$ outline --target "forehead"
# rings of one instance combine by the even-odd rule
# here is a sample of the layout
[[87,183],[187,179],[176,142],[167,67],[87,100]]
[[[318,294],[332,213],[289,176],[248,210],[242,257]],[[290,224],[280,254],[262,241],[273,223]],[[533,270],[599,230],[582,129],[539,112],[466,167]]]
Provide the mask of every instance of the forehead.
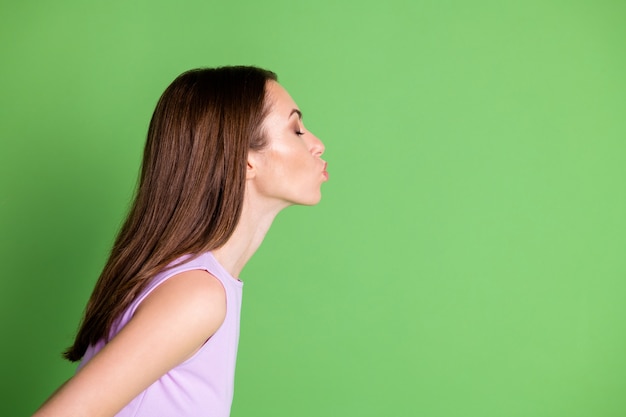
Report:
[[270,112],[276,112],[281,113],[285,112],[288,114],[290,114],[292,110],[298,108],[295,102],[289,94],[278,82],[272,81],[268,81],[267,90],[267,94],[270,106]]

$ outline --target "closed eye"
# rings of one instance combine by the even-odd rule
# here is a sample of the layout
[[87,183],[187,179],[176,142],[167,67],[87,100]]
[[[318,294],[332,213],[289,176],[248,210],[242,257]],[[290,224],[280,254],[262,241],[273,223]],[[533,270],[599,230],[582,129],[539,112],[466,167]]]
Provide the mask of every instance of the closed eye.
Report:
[[297,130],[295,131],[296,135],[300,136],[304,135],[305,132],[301,130]]

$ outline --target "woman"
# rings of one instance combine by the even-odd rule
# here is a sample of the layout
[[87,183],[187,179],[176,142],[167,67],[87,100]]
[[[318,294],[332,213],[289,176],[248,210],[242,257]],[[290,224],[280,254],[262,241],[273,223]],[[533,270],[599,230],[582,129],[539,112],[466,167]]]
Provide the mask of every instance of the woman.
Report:
[[233,396],[235,356],[237,350],[242,283],[236,277],[257,249],[278,212],[292,204],[314,205],[319,201],[321,184],[328,179],[326,163],[320,158],[325,149],[321,141],[304,129],[300,110],[273,73],[252,66],[193,70],[180,75],[166,90],[157,105],[149,127],[139,186],[133,205],[90,299],[75,342],[64,354],[71,361],[82,360],[76,373],[37,411],[36,416],[150,416],[228,416]]

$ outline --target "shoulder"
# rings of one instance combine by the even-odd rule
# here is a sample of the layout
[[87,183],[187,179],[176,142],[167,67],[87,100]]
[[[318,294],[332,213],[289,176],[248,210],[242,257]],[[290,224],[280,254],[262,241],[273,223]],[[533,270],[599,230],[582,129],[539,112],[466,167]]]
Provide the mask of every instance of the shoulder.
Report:
[[217,330],[224,320],[226,313],[226,292],[220,281],[207,271],[199,269],[194,269],[175,274],[159,285],[141,302],[134,314],[134,319],[149,316],[154,320],[172,321],[177,322],[183,327],[189,330],[198,330],[203,329],[207,333],[207,339]]
[[172,276],[152,290],[141,303],[128,323],[94,356],[48,401],[42,410],[42,415],[70,415],[69,409],[76,411],[73,415],[114,415],[139,394],[163,375],[189,358],[216,332],[224,320],[226,312],[226,294],[221,282],[205,270],[189,270]]

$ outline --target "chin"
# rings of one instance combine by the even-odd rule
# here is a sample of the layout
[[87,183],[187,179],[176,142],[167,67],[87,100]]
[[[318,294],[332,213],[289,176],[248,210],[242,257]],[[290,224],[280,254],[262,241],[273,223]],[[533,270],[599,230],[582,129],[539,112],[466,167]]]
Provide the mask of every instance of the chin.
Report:
[[305,204],[311,206],[316,205],[320,202],[322,197],[320,192],[320,194],[319,194],[307,204]]
[[293,202],[294,205],[313,206],[318,204],[321,200],[321,192],[319,192],[314,195],[312,195],[301,198],[298,199]]

